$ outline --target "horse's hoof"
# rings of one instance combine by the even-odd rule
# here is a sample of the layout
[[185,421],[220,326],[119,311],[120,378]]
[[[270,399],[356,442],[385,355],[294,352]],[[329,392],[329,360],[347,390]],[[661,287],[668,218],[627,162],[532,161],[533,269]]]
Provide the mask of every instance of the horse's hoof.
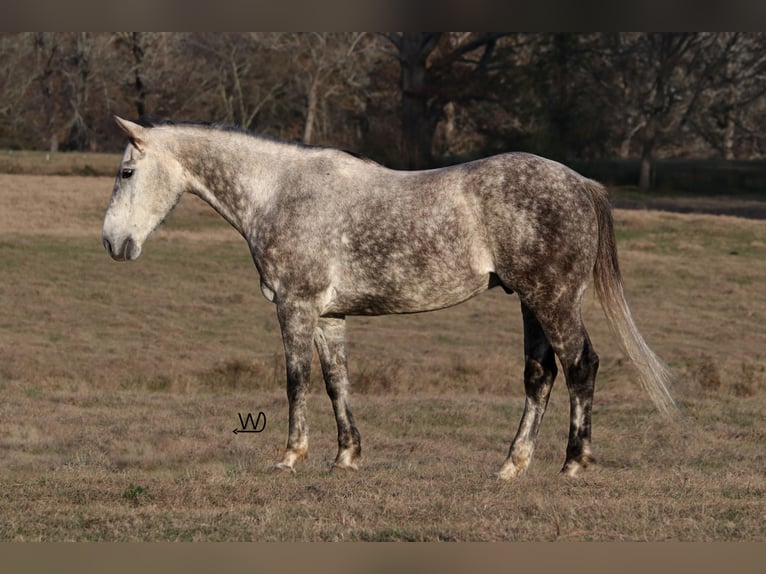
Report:
[[564,465],[561,471],[561,475],[573,478],[579,476],[582,471],[592,464],[596,462],[593,456],[589,455],[585,455],[580,460],[572,459],[567,461]]
[[509,458],[503,465],[500,470],[496,473],[496,477],[500,480],[512,480],[521,476],[526,472],[527,465],[516,464]]

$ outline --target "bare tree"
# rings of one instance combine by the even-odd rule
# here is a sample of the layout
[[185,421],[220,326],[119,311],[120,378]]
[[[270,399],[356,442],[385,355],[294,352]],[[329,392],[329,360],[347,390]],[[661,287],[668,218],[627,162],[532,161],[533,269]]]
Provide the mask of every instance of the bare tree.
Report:
[[194,67],[188,70],[187,84],[191,89],[188,100],[196,102],[195,107],[208,107],[208,115],[227,123],[245,128],[255,127],[257,117],[267,105],[275,104],[285,81],[280,55],[275,50],[274,37],[279,35],[235,33],[192,33],[184,36],[180,43],[180,49],[193,60]]
[[55,152],[62,146],[68,149],[90,149],[94,146],[92,122],[94,115],[91,110],[92,98],[96,85],[97,71],[104,57],[102,53],[106,44],[104,35],[88,33],[51,33],[39,32],[31,37],[35,57],[30,70],[36,94],[31,94],[33,102],[40,102],[37,115],[42,118],[42,132],[50,150]]
[[61,81],[60,71],[63,66],[61,40],[60,35],[53,33],[39,32],[34,34],[33,40],[35,49],[36,60],[35,73],[35,79],[39,89],[42,102],[42,115],[44,123],[44,134],[49,144],[48,149],[52,152],[58,151],[59,145],[59,138],[57,120],[61,103],[57,97]]
[[158,76],[157,72],[168,72],[164,68],[159,69],[167,48],[166,33],[144,32],[119,32],[114,34],[113,41],[118,57],[122,61],[130,64],[119,66],[120,71],[125,73],[127,82],[121,78],[120,83],[125,97],[131,100],[137,116],[141,117],[151,112],[152,104],[149,100],[151,93],[157,93]]
[[430,55],[435,50],[442,33],[412,32],[388,35],[397,50],[396,55],[400,64],[402,147],[408,168],[414,169],[428,166],[431,162],[431,140],[439,117],[429,105],[430,91],[427,63]]
[[693,130],[724,158],[730,160],[741,154],[747,154],[742,148],[749,142],[758,142],[765,137],[763,109],[766,92],[766,33],[715,33],[706,47],[707,51],[709,85],[700,94],[694,111],[689,120]]
[[699,44],[699,34],[684,34],[649,34],[645,36],[646,41],[638,46],[644,50],[638,54],[646,59],[651,74],[648,78],[645,104],[641,108],[643,119],[643,127],[639,134],[642,142],[639,187],[648,190],[651,186],[651,167],[656,147],[664,134],[676,131],[699,90],[692,75],[696,70],[694,64],[698,59],[697,48]]
[[506,149],[525,149],[559,157],[641,156],[641,186],[651,185],[653,159],[659,155],[704,154],[730,158],[763,157],[766,143],[766,33],[612,34],[394,33],[81,33],[61,32],[0,34],[0,140],[10,146],[83,149],[116,148],[119,139],[110,120],[110,112],[224,122],[304,142],[359,147],[389,163],[414,168]]
[[636,140],[639,146],[640,166],[639,187],[649,189],[652,184],[652,164],[657,150],[675,140],[679,149],[683,126],[687,122],[704,90],[708,87],[713,63],[706,57],[707,47],[714,38],[713,34],[695,33],[622,33],[600,35],[595,38],[596,44],[594,52],[598,55],[591,64],[591,71],[601,89],[600,95],[613,119],[624,126],[619,147],[621,155],[625,156]]
[[306,96],[306,105],[302,141],[308,144],[314,141],[317,128],[326,128],[320,116],[323,105],[335,96],[342,95],[355,107],[364,106],[362,95],[367,80],[368,58],[375,50],[371,35],[364,33],[351,32],[347,33],[306,33],[286,34],[282,36],[280,47],[293,55],[295,61],[300,68],[300,72],[295,76],[295,83]]
[[68,111],[69,118],[66,124],[66,137],[65,146],[70,149],[87,150],[91,148],[92,132],[89,122],[88,113],[89,102],[91,98],[92,84],[94,73],[93,61],[99,46],[99,39],[86,32],[80,32],[72,34],[64,54],[64,65],[61,70],[65,81],[67,101],[64,108]]
[[461,34],[449,34],[425,32],[404,32],[385,35],[396,50],[392,54],[400,63],[400,76],[402,147],[408,168],[416,169],[430,166],[433,160],[431,151],[435,130],[448,102],[484,97],[486,93],[480,88],[482,80],[486,79],[498,40],[506,34],[499,33]]
[[0,34],[0,137],[6,141],[19,143],[27,139],[29,130],[24,130],[25,118],[25,103],[33,87],[35,77],[30,71],[30,67],[34,60],[34,44],[33,33]]

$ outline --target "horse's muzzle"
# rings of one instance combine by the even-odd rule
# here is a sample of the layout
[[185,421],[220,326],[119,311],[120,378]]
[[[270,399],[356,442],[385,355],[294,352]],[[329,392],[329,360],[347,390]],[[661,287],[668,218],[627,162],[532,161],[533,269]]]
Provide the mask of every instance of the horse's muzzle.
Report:
[[135,244],[129,236],[121,245],[115,247],[109,239],[105,237],[102,237],[103,244],[108,254],[116,261],[124,261],[134,259]]

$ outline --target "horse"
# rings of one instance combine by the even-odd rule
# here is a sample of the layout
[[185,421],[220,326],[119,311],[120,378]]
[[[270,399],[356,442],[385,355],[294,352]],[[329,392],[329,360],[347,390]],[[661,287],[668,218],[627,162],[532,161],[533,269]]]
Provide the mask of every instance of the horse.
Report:
[[501,480],[521,476],[529,466],[560,362],[570,399],[570,426],[562,474],[574,476],[594,461],[591,445],[591,412],[599,360],[582,320],[581,304],[591,276],[608,322],[658,411],[670,417],[678,409],[668,389],[674,374],[648,346],[636,326],[624,295],[608,194],[604,187],[559,163],[529,153],[511,152],[437,169],[417,171],[395,171],[349,151],[282,141],[228,126],[201,123],[130,121],[115,116],[116,123],[128,138],[103,222],[102,243],[113,260],[132,261],[140,256],[146,239],[188,191],[204,200],[245,238],[258,272],[262,295],[275,305],[285,352],[289,416],[287,446],[273,469],[292,472],[308,452],[307,391],[315,346],[336,420],[338,451],[330,469],[357,470],[361,455],[361,437],[351,410],[345,328],[347,316],[426,312],[459,304],[494,286],[519,296],[523,321],[525,404],[518,429],[497,475]]

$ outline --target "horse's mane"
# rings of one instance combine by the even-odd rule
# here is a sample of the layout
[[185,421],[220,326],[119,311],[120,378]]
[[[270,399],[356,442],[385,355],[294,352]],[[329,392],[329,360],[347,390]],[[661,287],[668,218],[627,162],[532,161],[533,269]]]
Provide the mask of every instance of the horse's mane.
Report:
[[165,119],[156,119],[149,115],[142,115],[135,123],[147,128],[162,127],[171,127],[175,126],[182,127],[196,127],[221,131],[240,133],[254,137],[266,139],[273,139],[276,141],[284,141],[273,137],[257,133],[241,127],[219,122],[193,121],[188,121],[184,120],[180,121]]
[[307,149],[332,150],[347,154],[357,159],[370,163],[377,164],[377,162],[363,155],[353,151],[321,145],[309,144],[297,141],[293,141],[281,139],[275,136],[259,133],[239,126],[235,126],[221,122],[193,121],[179,121],[164,119],[160,120],[148,115],[143,115],[134,122],[144,127],[149,128],[168,126],[182,126],[195,127],[226,132],[237,133],[259,139],[295,147]]

